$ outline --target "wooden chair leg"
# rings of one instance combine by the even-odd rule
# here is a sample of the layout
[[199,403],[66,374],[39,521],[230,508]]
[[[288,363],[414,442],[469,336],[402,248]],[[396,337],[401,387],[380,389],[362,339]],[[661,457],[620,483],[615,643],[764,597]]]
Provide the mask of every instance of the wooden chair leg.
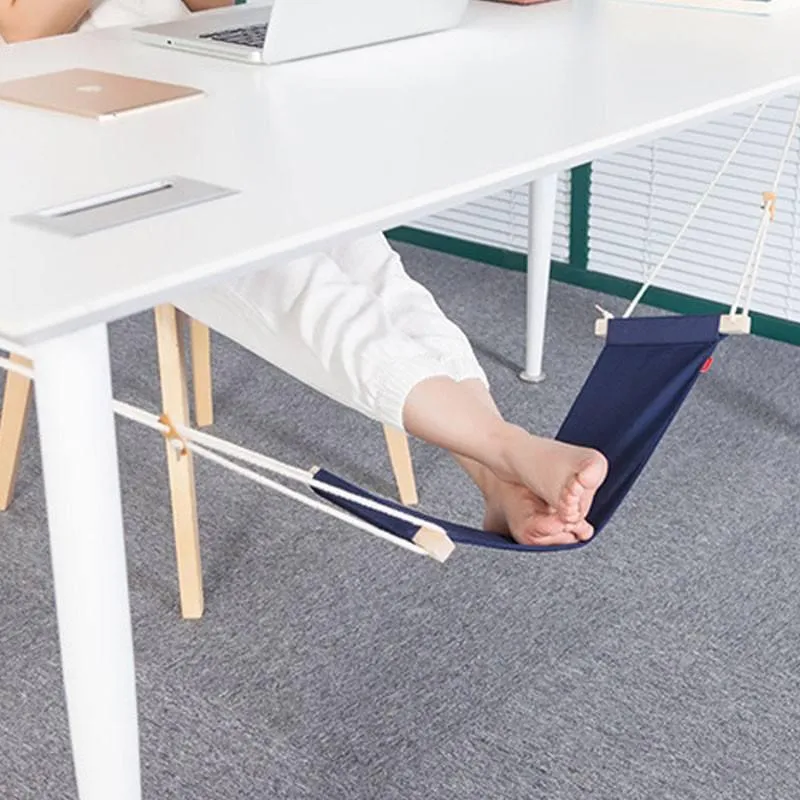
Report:
[[201,428],[211,425],[213,421],[213,401],[212,384],[210,331],[208,327],[199,321],[191,319],[190,326],[191,352],[196,424]]
[[389,426],[384,426],[384,433],[395,478],[401,502],[405,505],[409,506],[418,504],[418,496],[408,440],[404,432]]
[[[16,481],[28,407],[30,399],[32,384],[31,380],[18,373],[7,371],[0,424],[0,510],[5,511],[9,507],[13,494]],[[33,363],[21,356],[10,354],[10,360],[24,366],[31,367]]]
[[[196,619],[202,617],[204,604],[201,559],[198,527],[195,480],[191,453],[181,455],[168,443],[167,455],[181,607],[183,618]],[[160,305],[155,313],[163,410],[175,424],[189,425],[189,407],[185,357],[181,326],[182,314],[172,305]]]

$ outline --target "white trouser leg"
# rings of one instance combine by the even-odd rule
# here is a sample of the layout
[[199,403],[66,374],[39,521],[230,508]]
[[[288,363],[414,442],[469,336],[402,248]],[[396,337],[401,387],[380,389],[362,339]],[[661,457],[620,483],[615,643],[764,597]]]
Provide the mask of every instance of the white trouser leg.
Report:
[[116,444],[106,328],[100,325],[35,346],[31,352],[35,367],[36,404],[41,447],[64,684],[78,791],[80,800],[140,800],[138,733],[133,653]]
[[400,263],[381,236],[326,253],[319,253],[266,269],[254,275],[174,300],[185,312],[330,397],[379,421],[402,429],[402,409],[411,388],[429,377],[445,375],[459,381],[467,377],[485,378],[462,332],[441,313],[429,293],[405,274]]
[[355,281],[368,287],[377,298],[395,327],[425,347],[428,352],[435,353],[448,367],[447,375],[455,380],[478,379],[487,384],[487,379],[466,336],[461,329],[444,314],[429,290],[407,274],[398,253],[393,250],[383,235],[373,235],[340,245],[331,250],[331,256],[345,273]]

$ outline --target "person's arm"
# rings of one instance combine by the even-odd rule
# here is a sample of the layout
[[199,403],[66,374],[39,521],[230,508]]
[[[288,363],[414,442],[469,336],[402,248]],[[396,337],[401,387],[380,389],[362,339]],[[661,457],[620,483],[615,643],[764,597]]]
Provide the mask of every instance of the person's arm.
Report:
[[184,0],[184,4],[192,11],[200,11],[234,5],[234,0]]
[[74,29],[89,10],[91,0],[0,0],[0,35],[9,43],[67,33]]

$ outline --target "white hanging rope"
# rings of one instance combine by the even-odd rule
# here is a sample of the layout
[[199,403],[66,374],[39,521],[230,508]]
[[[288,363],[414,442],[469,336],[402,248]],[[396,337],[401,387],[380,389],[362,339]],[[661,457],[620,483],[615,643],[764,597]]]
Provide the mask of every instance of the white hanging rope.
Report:
[[743,308],[743,314],[749,315],[755,287],[760,267],[770,223],[774,220],[776,211],[777,193],[791,147],[794,142],[800,120],[800,100],[799,98],[794,117],[781,156],[778,168],[775,174],[771,191],[763,194],[764,206],[762,217],[762,225],[760,229],[761,234],[752,268],[748,292]]
[[[173,425],[174,430],[183,440],[171,440],[179,450],[185,445],[191,451],[254,481],[378,537],[418,554],[431,555],[428,551],[407,540],[388,533],[379,528],[314,498],[299,493],[219,455],[220,452],[275,473],[292,480],[379,512],[421,528],[436,531],[447,537],[446,531],[437,524],[362,496],[314,479],[313,473],[292,466],[213,436],[182,425]],[[121,416],[144,425],[165,435],[170,433],[170,426],[157,416],[129,404],[119,401],[113,401],[114,411]]]
[[742,308],[742,313],[749,316],[753,295],[757,280],[758,273],[762,260],[770,222],[773,220],[771,212],[767,217],[767,221],[763,228],[758,244],[754,262],[750,273],[749,286],[744,304]]
[[[446,533],[442,527],[423,519],[416,515],[395,509],[373,500],[314,479],[313,473],[287,464],[226,441],[222,439],[186,426],[175,424],[174,428],[190,449],[194,449],[191,445],[197,444],[283,476],[312,488],[316,488],[330,494],[350,501],[400,520],[418,527],[424,527]],[[147,426],[164,434],[169,433],[169,427],[157,416],[129,404],[118,401],[113,401],[114,409],[119,415]]]
[[735,157],[743,144],[748,137],[765,108],[765,104],[763,102],[757,109],[755,114],[747,127],[732,149],[701,197],[697,202],[683,225],[660,260],[652,270],[643,284],[624,312],[622,318],[629,318],[647,291],[652,285],[654,281],[700,210]]
[[[400,547],[421,555],[429,555],[424,549],[407,540],[392,535],[338,508],[330,506],[317,499],[300,493],[247,468],[233,462],[194,442],[184,439],[185,445],[192,453],[228,469],[263,486],[272,489],[305,505],[320,511]],[[144,425],[165,435],[170,433],[171,427],[153,414],[121,401],[113,401],[114,409],[120,416]],[[247,453],[250,460],[265,460],[273,463],[275,470],[288,475],[292,472],[301,472],[305,476],[303,482],[308,484],[317,483],[327,491],[332,487],[309,480],[310,474],[296,468],[251,452],[230,444],[231,448]],[[170,439],[171,444],[178,450],[182,450],[184,446],[180,440]],[[176,431],[190,431],[191,429],[175,426]],[[442,529],[427,523],[427,527]],[[217,438],[203,435],[211,439]]]
[[187,446],[193,453],[228,469],[263,486],[272,489],[305,505],[322,512],[384,540],[410,551],[420,555],[429,555],[425,550],[412,542],[392,535],[375,526],[349,514],[345,511],[291,489],[254,471],[239,465],[195,443],[191,443]]
[[741,306],[744,294],[748,284],[757,255],[758,250],[769,222],[769,209],[765,207],[762,212],[758,228],[749,253],[745,269],[738,286],[736,295],[731,305],[729,313],[732,315],[736,313]]
[[11,353],[30,358],[29,351],[12,342],[6,340],[0,337],[0,351],[5,351]]
[[[770,224],[774,219],[777,193],[791,147],[794,141],[800,120],[800,102],[799,100],[781,155],[773,180],[771,191],[763,193],[763,208],[757,231],[733,302],[729,312],[731,316],[736,315],[741,306],[743,317],[749,316],[754,291],[765,247],[766,239]],[[751,132],[766,105],[761,103],[750,123],[701,197],[665,253],[650,274],[624,312],[623,318],[629,317],[653,282],[703,205]]]
[[[242,476],[388,542],[420,555],[431,556],[429,551],[408,540],[391,534],[338,508],[298,492],[220,455],[222,453],[303,484],[387,515],[418,527],[436,531],[447,536],[446,531],[437,524],[343,489],[315,480],[312,472],[295,467],[200,431],[181,425],[169,425],[158,416],[125,402],[112,400],[114,413],[165,435],[179,451],[185,447],[197,455],[226,468]],[[34,380],[34,370],[0,356],[0,367]],[[181,438],[170,438],[170,432],[175,433]]]
[[4,357],[0,357],[0,368],[4,368],[8,371],[17,373],[29,379],[34,379],[34,374],[33,369],[30,368]]

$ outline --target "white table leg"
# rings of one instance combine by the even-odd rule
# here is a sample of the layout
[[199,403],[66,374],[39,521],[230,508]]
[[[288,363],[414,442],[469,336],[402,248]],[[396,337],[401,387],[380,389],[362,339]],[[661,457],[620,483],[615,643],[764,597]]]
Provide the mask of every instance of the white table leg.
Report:
[[35,372],[35,386],[63,674],[79,800],[141,800],[134,664],[116,446],[106,325],[100,325],[37,345],[31,351]]
[[542,368],[545,327],[557,190],[558,174],[552,174],[538,179],[529,185],[529,238],[527,268],[526,365],[519,378],[534,383],[544,380]]

